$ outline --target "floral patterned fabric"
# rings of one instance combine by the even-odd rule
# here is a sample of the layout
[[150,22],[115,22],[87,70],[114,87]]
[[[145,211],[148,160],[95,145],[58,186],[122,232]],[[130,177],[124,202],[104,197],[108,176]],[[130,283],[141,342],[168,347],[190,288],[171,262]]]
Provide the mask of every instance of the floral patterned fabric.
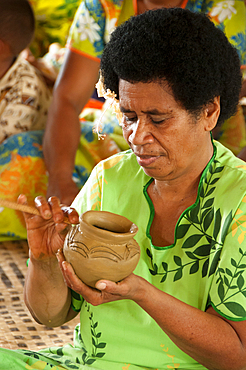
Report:
[[[90,57],[100,59],[105,45],[109,41],[109,36],[115,27],[137,13],[137,6],[135,0],[83,0],[77,11],[69,34],[68,45],[73,51],[86,54]],[[240,58],[242,64],[246,64],[246,14],[244,0],[189,0],[183,2],[183,7],[191,11],[208,14],[215,25],[223,31],[233,45],[237,48]]]
[[[30,204],[33,204],[34,198],[39,195],[46,196],[48,180],[48,176],[44,162],[42,148],[43,130],[37,131],[25,132],[11,136],[0,145],[0,198],[16,202],[18,196],[22,193],[26,195]],[[105,122],[105,136],[104,140],[98,140],[98,136],[93,131],[94,121],[101,111],[90,113],[81,120],[81,131],[80,142],[76,156],[73,177],[79,188],[81,188],[89,176],[92,169],[100,160],[108,157],[127,147],[121,134],[121,130],[116,119],[114,123],[111,121],[110,125]],[[6,208],[0,206],[0,241],[22,239],[26,239],[26,231],[24,219],[21,212]],[[109,111],[103,118],[108,122]],[[92,119],[92,123],[91,121],[85,119]]]
[[[176,226],[174,244],[166,247],[159,247],[151,244],[150,229],[154,214],[154,207],[147,193],[147,189],[153,179],[147,176],[137,162],[135,156],[130,150],[116,155],[102,162],[94,168],[90,177],[73,204],[80,214],[89,209],[110,211],[127,217],[140,228],[135,238],[141,249],[140,260],[134,272],[158,288],[182,301],[203,311],[210,305],[223,316],[231,320],[239,321],[246,319],[246,246],[245,242],[246,230],[245,224],[246,216],[246,165],[219,143],[215,143],[213,157],[207,165],[201,177],[196,202],[184,211]],[[85,302],[81,296],[72,291],[72,308],[80,313],[81,325],[76,326],[74,336],[74,346],[54,347],[35,352],[27,350],[12,351],[0,349],[0,364],[2,359],[17,370],[28,369],[57,369],[144,370],[162,370],[166,369],[201,370],[205,368],[179,349],[148,314],[132,301],[126,300],[112,302],[95,307]]]
[[35,37],[30,48],[36,58],[40,57],[47,53],[50,44],[57,42],[63,46],[65,46],[70,27],[72,23],[74,15],[79,5],[80,0],[29,0],[29,1],[33,8],[35,16],[36,22],[36,26]]

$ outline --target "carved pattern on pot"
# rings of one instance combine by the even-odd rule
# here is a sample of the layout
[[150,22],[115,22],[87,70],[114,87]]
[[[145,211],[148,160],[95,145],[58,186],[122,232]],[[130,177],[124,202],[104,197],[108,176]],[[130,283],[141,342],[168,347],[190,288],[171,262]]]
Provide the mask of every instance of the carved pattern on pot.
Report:
[[86,284],[94,287],[96,282],[101,279],[106,279],[114,281],[119,281],[128,276],[135,268],[139,260],[140,254],[140,249],[138,244],[133,238],[136,234],[138,230],[137,226],[130,221],[125,217],[108,212],[102,211],[87,211],[80,218],[80,224],[72,227],[66,237],[64,245],[64,253],[66,260],[70,262],[79,278]]

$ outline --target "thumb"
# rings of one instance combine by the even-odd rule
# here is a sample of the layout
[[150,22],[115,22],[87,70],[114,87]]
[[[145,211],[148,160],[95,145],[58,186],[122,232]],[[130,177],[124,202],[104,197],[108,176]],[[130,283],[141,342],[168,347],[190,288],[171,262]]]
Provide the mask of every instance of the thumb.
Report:
[[95,285],[96,289],[100,290],[101,291],[105,291],[105,293],[108,293],[117,295],[121,295],[122,293],[120,283],[116,283],[112,281],[106,280],[99,280]]
[[[27,221],[27,220],[33,217],[33,214],[30,213],[25,211],[25,205],[28,209],[29,205],[28,207],[27,197],[23,194],[20,194],[17,200],[17,203],[24,206],[22,210],[25,221],[26,223]],[[38,211],[37,209],[37,213],[38,215]]]

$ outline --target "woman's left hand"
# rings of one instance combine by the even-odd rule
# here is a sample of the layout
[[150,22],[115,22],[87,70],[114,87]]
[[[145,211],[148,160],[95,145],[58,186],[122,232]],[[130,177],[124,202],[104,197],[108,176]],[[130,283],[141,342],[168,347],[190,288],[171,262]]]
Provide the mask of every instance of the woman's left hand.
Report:
[[140,286],[145,282],[148,284],[144,279],[132,273],[128,277],[121,281],[117,283],[107,280],[101,280],[96,283],[96,289],[92,288],[85,284],[78,278],[73,269],[71,265],[65,259],[62,251],[58,250],[57,256],[64,279],[69,288],[70,288],[82,296],[86,301],[94,306],[101,305],[99,304],[125,299],[138,300],[138,296],[139,298],[143,292]]

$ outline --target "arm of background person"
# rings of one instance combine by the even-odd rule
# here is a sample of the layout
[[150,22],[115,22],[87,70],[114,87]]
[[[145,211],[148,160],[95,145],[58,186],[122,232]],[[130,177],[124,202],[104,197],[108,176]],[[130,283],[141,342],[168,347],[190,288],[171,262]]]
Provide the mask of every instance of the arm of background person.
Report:
[[64,64],[56,82],[53,94],[53,100],[49,112],[43,143],[44,158],[49,174],[49,181],[47,193],[47,197],[54,195],[58,196],[63,204],[70,204],[79,191],[72,178],[76,151],[78,147],[80,136],[80,124],[78,116],[91,96],[98,78],[100,62],[86,57],[80,54],[68,50]]

